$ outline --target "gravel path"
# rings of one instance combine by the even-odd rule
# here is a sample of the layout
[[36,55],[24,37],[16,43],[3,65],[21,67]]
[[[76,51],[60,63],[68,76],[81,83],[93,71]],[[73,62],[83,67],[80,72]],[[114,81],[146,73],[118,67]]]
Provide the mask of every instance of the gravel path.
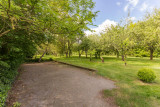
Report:
[[[112,107],[116,105],[110,103],[103,99],[102,94],[102,90],[115,88],[114,82],[93,74],[93,73],[86,70],[54,62],[45,62],[45,63],[23,64],[22,67],[23,71],[19,77],[18,82],[14,86],[12,90],[9,95],[10,96],[14,96],[14,98],[17,102],[21,103],[21,107]],[[9,97],[9,101],[13,99]]]

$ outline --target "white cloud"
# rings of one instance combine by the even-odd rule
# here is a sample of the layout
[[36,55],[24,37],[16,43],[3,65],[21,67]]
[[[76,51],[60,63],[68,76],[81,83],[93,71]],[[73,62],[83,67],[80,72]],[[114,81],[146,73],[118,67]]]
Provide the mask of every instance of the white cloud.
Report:
[[116,5],[119,6],[123,3],[120,2],[116,2]]
[[137,20],[136,19],[136,17],[131,17],[130,19],[133,21]]
[[130,17],[130,20],[134,21],[137,20],[136,17]]
[[114,21],[112,21],[108,19],[106,20],[101,24],[97,26],[99,27],[90,29],[94,31],[95,32],[88,31],[84,32],[87,34],[85,35],[95,34],[99,34],[103,32],[104,32],[105,29],[111,27],[111,25],[114,25],[114,27],[117,23]]
[[148,4],[147,4],[144,2],[141,7],[140,10],[142,13],[144,11],[148,8]]
[[125,13],[128,9],[129,5],[130,4],[127,4],[124,8]]
[[133,21],[133,22],[137,20],[136,17],[130,17],[125,19],[127,20],[125,21]]
[[135,6],[136,8],[137,3],[138,5],[139,0],[127,0],[127,2],[128,2],[124,8],[125,13],[128,9],[129,8],[131,8],[133,10]]
[[134,7],[138,4],[139,0],[127,0],[129,3],[130,4],[134,6]]

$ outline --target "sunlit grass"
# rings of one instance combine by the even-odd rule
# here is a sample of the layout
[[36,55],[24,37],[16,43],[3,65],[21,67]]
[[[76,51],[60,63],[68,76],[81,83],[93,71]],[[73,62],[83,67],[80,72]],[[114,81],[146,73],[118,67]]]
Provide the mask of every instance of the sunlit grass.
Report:
[[[98,70],[97,74],[105,77],[112,80],[116,81],[116,84],[118,88],[110,91],[104,91],[105,96],[113,96],[117,104],[118,105],[122,107],[159,107],[160,103],[160,59],[156,58],[152,61],[149,60],[149,58],[140,58],[128,57],[127,60],[127,66],[124,65],[124,62],[117,58],[112,56],[106,57],[108,56],[104,56],[105,62],[101,64],[101,60],[93,58],[93,59],[90,63],[89,58],[84,58],[86,57],[79,58],[76,56],[74,56],[70,58],[61,57],[61,58],[50,56],[45,56],[43,59],[53,58],[55,60],[66,62],[68,63],[86,67],[91,68]],[[140,68],[149,68],[153,69],[156,73],[157,77],[156,80],[151,83],[145,83],[141,81],[137,78],[137,73]]]

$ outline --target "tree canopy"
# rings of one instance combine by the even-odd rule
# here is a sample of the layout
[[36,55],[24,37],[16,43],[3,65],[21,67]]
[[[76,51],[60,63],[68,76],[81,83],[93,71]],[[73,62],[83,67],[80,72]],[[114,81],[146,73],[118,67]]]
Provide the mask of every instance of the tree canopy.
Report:
[[[3,97],[0,102],[0,106],[3,106],[5,101],[8,84],[10,84],[14,76],[7,76],[8,74],[12,74],[15,69],[23,62],[24,62],[26,58],[32,58],[36,54],[38,54],[39,50],[44,49],[39,52],[43,51],[43,54],[51,52],[51,48],[57,49],[55,48],[59,45],[55,46],[50,45],[53,43],[58,44],[58,41],[61,42],[61,39],[64,39],[66,52],[71,52],[72,44],[75,40],[74,39],[78,38],[84,35],[84,30],[89,30],[88,25],[93,25],[92,21],[96,16],[98,12],[93,12],[93,7],[94,9],[95,3],[91,0],[0,0],[0,87],[7,87],[6,91],[3,93],[0,93]],[[1,92],[1,88],[0,91]]]

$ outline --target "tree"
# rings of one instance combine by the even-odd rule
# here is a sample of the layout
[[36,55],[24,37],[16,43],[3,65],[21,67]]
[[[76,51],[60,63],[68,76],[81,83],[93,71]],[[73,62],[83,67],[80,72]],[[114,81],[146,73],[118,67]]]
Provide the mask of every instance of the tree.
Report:
[[100,55],[102,51],[102,46],[100,40],[100,36],[99,35],[93,34],[94,35],[89,35],[88,37],[90,41],[90,50],[92,53],[94,49],[95,54],[94,52],[95,55],[95,58],[99,58],[98,57],[100,58]]
[[30,45],[34,44],[35,45],[45,44],[50,38],[49,36],[61,35],[65,37],[67,36],[68,43],[69,57],[71,53],[71,47],[72,43],[70,38],[74,38],[77,35],[82,35],[84,34],[84,30],[89,29],[87,26],[88,24],[92,25],[92,20],[96,15],[97,12],[91,12],[94,7],[94,3],[90,0],[60,0],[62,1],[56,0],[48,0],[44,1],[40,0],[32,1],[34,0],[18,0],[14,1],[10,0],[1,0],[0,3],[0,12],[1,12],[0,16],[1,20],[0,25],[1,29],[0,30],[0,35],[2,43],[1,42],[2,47],[7,49],[5,50],[9,50],[6,48],[9,48],[5,40],[5,39],[9,38],[10,39],[17,39],[13,36],[15,32],[20,41],[23,40],[23,36],[21,36],[24,32],[26,40],[32,41]]
[[84,52],[85,52],[86,56],[87,59],[88,50],[90,49],[90,39],[89,41],[88,36],[87,38],[86,36],[82,38],[82,40],[81,47]]
[[160,12],[157,10],[155,10],[152,14],[148,14],[143,21],[139,21],[136,26],[136,29],[134,31],[137,39],[137,43],[138,43],[142,46],[150,51],[150,60],[154,59],[153,58],[153,54],[160,42],[159,41],[160,39],[159,34],[160,36],[159,29],[159,21],[158,17],[160,17],[160,13],[159,15]]

